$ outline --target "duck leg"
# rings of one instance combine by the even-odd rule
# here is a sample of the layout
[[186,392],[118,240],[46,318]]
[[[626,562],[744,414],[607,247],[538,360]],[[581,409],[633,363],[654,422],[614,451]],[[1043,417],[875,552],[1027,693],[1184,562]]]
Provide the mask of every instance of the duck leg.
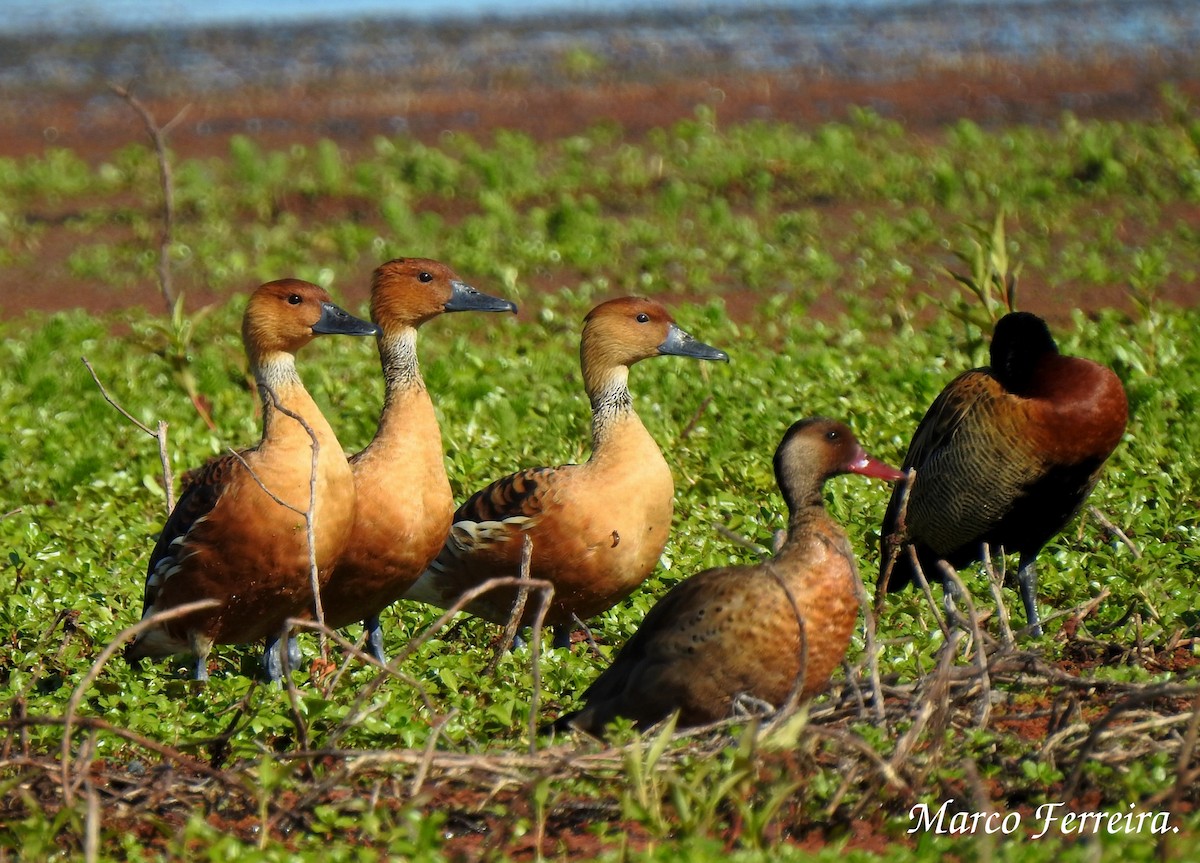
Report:
[[774,715],[777,711],[776,705],[745,692],[741,692],[734,696],[731,705],[731,715],[740,718],[764,718]]
[[[565,648],[570,648],[572,629],[570,625],[560,625],[556,624],[551,627],[552,634],[551,645],[552,649]],[[526,646],[528,643],[527,639],[519,632],[513,636],[511,648],[514,651]]]
[[212,640],[204,637],[193,631],[188,635],[192,654],[196,657],[192,675],[194,680],[201,681],[207,681],[209,677],[207,666],[208,657],[212,647]]
[[1036,593],[1037,577],[1035,566],[1036,555],[1021,554],[1018,566],[1017,578],[1020,594],[1026,611],[1027,621],[1031,634],[1035,637],[1040,637],[1043,633],[1037,606],[1037,597]]
[[264,674],[273,682],[282,679],[282,651],[286,648],[289,670],[294,670],[300,667],[302,660],[302,654],[298,644],[297,636],[293,633],[289,633],[285,642],[281,643],[282,639],[278,636],[265,642],[262,664]]
[[290,636],[284,640],[281,633],[266,638],[261,660],[262,671],[266,679],[270,682],[278,682],[282,679],[283,671],[283,663],[282,650],[288,650],[289,664],[292,658],[291,644],[293,640]]
[[962,599],[958,584],[952,578],[945,578],[943,582],[944,604],[948,624],[965,632],[970,629],[958,611],[957,605]]
[[364,630],[367,637],[366,644],[367,652],[381,663],[386,664],[387,660],[384,651],[382,628],[380,618],[377,614],[363,620]]

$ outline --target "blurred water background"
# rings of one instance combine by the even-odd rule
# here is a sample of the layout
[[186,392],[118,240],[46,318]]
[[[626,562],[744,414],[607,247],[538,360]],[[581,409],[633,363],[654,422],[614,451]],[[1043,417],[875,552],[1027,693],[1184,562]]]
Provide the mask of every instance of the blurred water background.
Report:
[[0,87],[87,87],[99,80],[140,80],[147,86],[179,77],[198,89],[234,88],[252,82],[283,85],[336,70],[357,69],[370,76],[420,68],[452,79],[480,68],[520,67],[534,74],[561,74],[561,62],[541,66],[539,58],[560,58],[565,50],[607,65],[652,71],[663,66],[775,71],[801,67],[840,76],[880,78],[910,74],[932,58],[942,64],[984,55],[1008,60],[1052,56],[1068,62],[1116,56],[1193,56],[1200,45],[1200,0],[791,0],[717,3],[686,0],[262,0],[5,0],[0,5]]

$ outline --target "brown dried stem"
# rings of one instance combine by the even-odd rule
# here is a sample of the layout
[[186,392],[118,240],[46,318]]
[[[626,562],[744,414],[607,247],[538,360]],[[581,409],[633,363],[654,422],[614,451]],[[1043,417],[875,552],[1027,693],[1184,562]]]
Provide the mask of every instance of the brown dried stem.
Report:
[[[788,695],[783,704],[778,707],[771,721],[767,723],[763,730],[764,735],[769,734],[790,718],[799,704],[805,684],[809,654],[809,644],[805,617],[798,604],[797,600],[784,579],[777,573],[771,561],[767,561],[763,566],[773,579],[783,591],[796,620],[799,640],[799,664]],[[849,561],[852,568],[854,561]]]
[[153,144],[156,153],[162,196],[162,228],[159,241],[158,274],[160,291],[170,315],[173,311],[178,298],[173,286],[170,259],[175,219],[172,170],[166,142],[169,131],[182,120],[190,106],[186,106],[177,113],[175,117],[164,126],[159,126],[147,107],[127,88],[110,82],[109,89],[128,104],[140,117]]
[[74,690],[68,702],[63,721],[63,733],[61,751],[62,789],[66,806],[74,805],[71,748],[72,725],[82,697],[95,681],[106,663],[125,642],[142,632],[163,623],[183,617],[194,612],[212,608],[221,604],[217,599],[208,599],[186,604],[151,615],[124,629],[101,652]]
[[1101,526],[1108,533],[1119,540],[1129,548],[1135,559],[1140,559],[1142,554],[1139,548],[1125,533],[1122,529],[1106,516],[1095,506],[1088,506],[1088,512]]
[[143,432],[156,439],[161,463],[167,516],[173,511],[175,502],[173,484],[173,477],[167,443],[167,422],[159,420],[156,431],[151,429],[137,419],[112,398],[89,361],[85,356],[80,358],[99,389],[103,398],[123,416]]
[[530,567],[533,545],[532,536],[527,532],[522,534],[522,548],[519,575],[520,584],[507,622],[493,656],[485,670],[485,675],[494,676],[504,654],[511,649],[523,618],[529,593]]
[[[247,471],[261,489],[278,504],[304,517],[309,564],[309,578],[313,599],[313,614],[317,623],[324,623],[319,567],[316,557],[315,527],[317,490],[318,486],[320,446],[316,433],[304,418],[281,403],[272,387],[259,380],[258,387],[274,409],[297,422],[311,440],[311,453],[309,487],[309,499],[307,509],[303,510],[284,501],[266,486],[240,453],[230,448],[232,454]],[[319,649],[322,658],[328,661],[328,644],[323,632],[318,631]],[[281,649],[286,654],[286,632],[280,640]]]

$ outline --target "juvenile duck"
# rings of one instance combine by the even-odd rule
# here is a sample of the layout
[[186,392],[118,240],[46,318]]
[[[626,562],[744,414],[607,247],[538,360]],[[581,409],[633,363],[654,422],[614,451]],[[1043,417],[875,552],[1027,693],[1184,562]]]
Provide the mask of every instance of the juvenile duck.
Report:
[[819,417],[801,420],[788,429],[774,455],[774,473],[789,512],[787,538],[773,558],[754,566],[731,566],[706,570],[675,585],[648,613],[640,627],[583,695],[583,707],[556,720],[556,729],[575,728],[600,737],[613,718],[626,717],[645,728],[679,710],[679,727],[702,725],[728,718],[743,697],[779,708],[799,685],[798,697],[804,700],[821,691],[846,654],[859,609],[854,555],[844,530],[825,511],[822,496],[823,483],[832,476],[850,472],[886,480],[902,479],[905,474],[868,456],[845,424]]

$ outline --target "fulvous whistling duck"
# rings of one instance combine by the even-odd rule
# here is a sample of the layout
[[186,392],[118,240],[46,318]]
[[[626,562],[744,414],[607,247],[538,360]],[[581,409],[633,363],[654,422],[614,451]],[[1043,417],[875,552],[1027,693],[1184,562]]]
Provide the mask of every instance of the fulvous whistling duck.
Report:
[[[592,408],[592,455],[584,464],[526,469],[498,480],[471,496],[455,512],[450,534],[436,559],[407,593],[405,597],[446,608],[466,591],[496,576],[517,576],[525,534],[532,539],[530,575],[553,583],[555,590],[546,621],[556,626],[559,647],[568,641],[572,618],[583,620],[609,609],[636,589],[652,572],[666,544],[673,511],[673,478],[663,455],[634,410],[628,383],[629,366],[646,358],[667,355],[728,361],[728,354],[697,341],[678,327],[662,304],[645,298],[623,297],[597,305],[585,318],[580,351],[583,381]],[[503,625],[510,617],[516,592],[493,590],[466,606],[469,613]],[[529,625],[535,612],[531,601],[522,622]]]
[[517,312],[515,304],[480,292],[463,282],[452,269],[436,261],[408,257],[387,262],[374,271],[370,314],[380,330],[378,345],[385,381],[385,400],[377,431],[369,445],[350,459],[357,490],[356,519],[351,539],[321,597],[326,624],[337,629],[362,620],[368,637],[368,651],[381,661],[385,661],[379,613],[402,595],[436,556],[449,532],[454,503],[445,469],[441,435],[434,409],[419,369],[416,347],[418,326],[445,312],[470,311]]
[[297,375],[294,353],[321,334],[374,335],[378,329],[335,306],[324,288],[292,278],[265,283],[251,295],[243,320],[243,341],[263,402],[263,436],[257,447],[214,459],[191,475],[152,552],[145,585],[143,617],[201,599],[219,599],[220,606],[163,623],[140,633],[124,652],[128,661],[186,653],[196,656],[195,679],[207,679],[207,658],[213,644],[268,641],[263,670],[274,680],[281,675],[281,659],[275,645],[287,618],[310,612],[314,601],[305,515],[312,491],[313,436],[318,444],[314,520],[314,555],[320,578],[327,578],[353,527],[355,492],[352,474],[339,441]]
[[903,479],[904,474],[866,454],[847,425],[820,417],[801,420],[787,430],[774,456],[774,472],[789,513],[786,539],[773,558],[754,566],[732,566],[709,569],[676,584],[648,613],[640,627],[583,695],[584,707],[555,721],[556,729],[576,728],[598,737],[613,718],[626,717],[645,728],[679,710],[679,727],[707,724],[730,717],[741,698],[780,708],[793,693],[802,701],[822,690],[846,653],[860,608],[855,560],[846,532],[825,512],[821,487],[828,478],[850,472],[887,480]]
[[[899,524],[901,488],[894,491],[882,525],[881,585],[889,592],[904,588],[915,576],[907,545],[915,548],[922,572],[931,582],[943,580],[936,566],[941,559],[957,570],[981,558],[984,542],[993,550],[1020,553],[1017,579],[1030,630],[1035,637],[1042,632],[1037,608],[1035,558],[1044,545],[1076,514],[1097,481],[1101,467],[1120,441],[1127,422],[1127,401],[1121,382],[1111,370],[1088,359],[1061,355],[1043,319],[1027,312],[1005,314],[996,324],[990,349],[990,366],[959,374],[936,398],[916,430],[902,466],[916,468],[904,524]],[[886,566],[894,553],[899,553],[889,577]]]

